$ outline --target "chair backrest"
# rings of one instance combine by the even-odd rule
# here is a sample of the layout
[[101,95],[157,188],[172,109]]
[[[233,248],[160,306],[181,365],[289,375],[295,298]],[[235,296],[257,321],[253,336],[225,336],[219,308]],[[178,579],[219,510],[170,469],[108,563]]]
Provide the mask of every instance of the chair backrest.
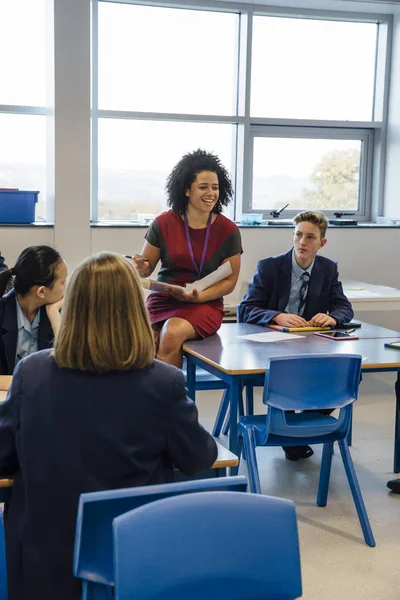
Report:
[[8,595],[7,590],[7,575],[6,564],[5,541],[4,529],[3,516],[3,512],[0,508],[0,600],[7,600]]
[[223,598],[261,600],[293,600],[302,594],[299,546],[295,507],[291,501],[259,495],[233,493],[211,492],[206,494],[195,494],[161,500],[120,516],[113,522],[115,561],[115,600],[130,600],[135,597],[144,600],[219,600]]
[[341,408],[357,400],[362,357],[354,354],[330,354],[320,355],[306,354],[287,357],[283,356],[268,359],[263,396],[264,404],[282,410],[315,410],[337,408]]
[[197,480],[177,483],[137,487],[82,494],[79,501],[76,528],[73,571],[76,577],[107,585],[113,585],[113,557],[112,534],[112,522],[114,518],[126,512],[151,502],[179,494],[184,494],[203,491],[218,490],[247,492],[247,481],[245,477],[239,476]]

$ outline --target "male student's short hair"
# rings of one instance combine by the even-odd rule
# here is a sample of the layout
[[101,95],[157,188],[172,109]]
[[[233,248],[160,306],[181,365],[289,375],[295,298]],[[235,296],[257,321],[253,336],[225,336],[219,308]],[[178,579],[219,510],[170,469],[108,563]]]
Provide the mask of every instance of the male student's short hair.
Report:
[[101,373],[116,371],[126,371],[145,368],[151,365],[154,359],[155,351],[153,335],[146,310],[141,286],[135,268],[125,257],[103,251],[86,259],[74,270],[68,285],[61,315],[61,322],[54,345],[54,356],[58,367]]
[[321,239],[325,237],[328,226],[328,221],[323,213],[318,211],[304,211],[299,213],[294,217],[293,221],[295,226],[302,222],[311,222],[312,224],[317,225],[320,231]]

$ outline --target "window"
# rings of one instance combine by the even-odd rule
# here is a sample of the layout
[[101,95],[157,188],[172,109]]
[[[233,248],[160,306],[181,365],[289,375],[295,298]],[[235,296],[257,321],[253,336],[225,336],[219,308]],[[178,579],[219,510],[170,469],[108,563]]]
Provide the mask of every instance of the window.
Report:
[[235,105],[237,15],[232,14],[195,10],[184,10],[146,6],[100,2],[99,7],[99,109],[149,112],[230,115],[234,113]]
[[377,35],[377,24],[316,19],[255,16],[253,24],[251,114],[256,117],[326,120],[372,121],[373,111],[375,62]]
[[93,122],[97,143],[93,158],[98,164],[93,170],[95,179],[93,188],[98,194],[93,203],[92,220],[142,220],[143,215],[155,215],[166,209],[165,184],[167,175],[184,153],[200,148],[215,152],[230,171],[234,168],[233,158],[236,139],[235,123],[230,122],[236,110],[237,44],[238,15],[230,13],[99,2],[98,7],[98,88],[94,89]]
[[39,201],[36,208],[36,220],[46,220],[46,121],[46,70],[45,33],[46,23],[45,0],[13,0],[0,3],[0,55],[8,58],[2,61],[0,97],[0,187],[14,187],[35,191],[40,190]]
[[[319,130],[320,137],[297,137],[300,131],[292,129],[292,137],[274,137],[254,137],[252,203],[247,209],[265,213],[270,210],[279,210],[288,204],[284,217],[288,211],[315,210],[359,213],[363,211],[363,198],[360,182],[364,180],[364,172],[366,166],[369,135],[366,130],[362,136],[357,130],[353,132],[354,139],[349,139],[351,132],[346,132],[347,139],[330,137],[326,139],[326,132]],[[316,136],[316,130],[313,129],[308,135]]]
[[289,204],[281,218],[291,217],[300,210],[321,209],[330,217],[335,212],[352,212],[356,220],[369,220],[373,203],[377,215],[383,187],[388,77],[384,70],[388,55],[391,23],[390,17],[272,7],[250,6],[232,0],[226,9],[217,3],[214,8],[176,0],[173,7],[159,0],[159,6],[102,0],[93,0],[93,177],[92,220],[135,221],[146,215],[154,215],[165,209],[165,179],[173,166],[183,154],[199,147],[216,152],[231,173],[235,184],[235,216],[244,212],[261,212],[267,220],[271,212]]
[[228,170],[232,169],[232,145],[234,137],[234,126],[227,124],[203,123],[191,123],[187,122],[109,119],[99,119],[99,149],[98,214],[99,220],[137,220],[142,223],[145,215],[156,215],[166,210],[165,186],[166,178],[173,167],[184,154],[199,147],[206,148],[219,156]]

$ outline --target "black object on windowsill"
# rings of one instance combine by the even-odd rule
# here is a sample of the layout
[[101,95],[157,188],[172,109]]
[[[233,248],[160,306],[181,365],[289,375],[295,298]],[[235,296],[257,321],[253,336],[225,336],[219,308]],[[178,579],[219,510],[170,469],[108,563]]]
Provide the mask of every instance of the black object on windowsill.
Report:
[[279,218],[279,217],[283,210],[284,210],[290,205],[288,204],[279,210],[275,210],[270,212],[270,215],[274,218]]
[[357,226],[357,222],[353,219],[342,219],[343,216],[354,216],[354,213],[339,212],[335,212],[334,214],[336,218],[337,219],[329,219],[329,223],[330,225],[341,226]]

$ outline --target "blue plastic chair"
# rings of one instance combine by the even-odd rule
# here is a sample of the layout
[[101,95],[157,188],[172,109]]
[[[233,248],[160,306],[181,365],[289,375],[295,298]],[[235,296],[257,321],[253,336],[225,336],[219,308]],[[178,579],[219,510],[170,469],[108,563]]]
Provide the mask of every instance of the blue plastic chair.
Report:
[[[196,391],[213,390],[225,390],[228,388],[228,384],[210,373],[199,367],[196,367],[196,386],[195,384]],[[186,365],[186,359],[184,356],[182,370],[186,378],[187,374]]]
[[113,523],[115,560],[115,600],[131,600],[136,597],[141,600],[240,600],[293,600],[302,594],[300,559],[296,514],[294,504],[290,501],[272,497],[235,493],[210,492],[206,494],[195,494],[161,500],[125,514],[115,519]]
[[3,516],[3,512],[4,511],[0,510],[0,600],[7,600],[7,578],[6,561],[5,540],[4,527]]
[[215,479],[206,479],[175,483],[128,488],[82,494],[79,501],[76,528],[73,571],[75,576],[83,580],[82,598],[86,600],[111,599],[114,582],[113,567],[112,523],[115,517],[148,503],[175,495],[219,490],[247,492],[247,481],[245,477],[240,477],[227,477]]
[[[267,415],[241,417],[238,425],[239,449],[243,449],[247,464],[250,489],[254,492],[261,493],[256,454],[256,446],[291,446],[324,444],[317,499],[317,506],[326,506],[327,501],[334,441],[338,442],[344,466],[366,543],[370,546],[375,546],[375,542],[348,446],[347,437],[350,425],[352,404],[357,398],[362,357],[358,355],[333,354],[329,355],[304,355],[270,358],[267,365],[263,396],[263,403],[269,407]],[[340,408],[338,418],[322,415],[318,410]],[[298,413],[285,411],[305,411]]]

